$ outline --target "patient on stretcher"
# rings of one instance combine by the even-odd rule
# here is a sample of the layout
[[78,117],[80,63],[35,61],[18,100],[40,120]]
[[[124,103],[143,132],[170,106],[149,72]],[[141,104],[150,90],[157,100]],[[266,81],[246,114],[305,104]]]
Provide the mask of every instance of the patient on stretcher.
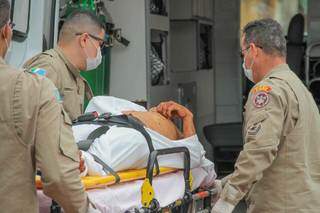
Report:
[[[212,175],[213,163],[205,158],[205,152],[196,134],[193,122],[192,114],[189,110],[182,106],[173,102],[166,102],[159,105],[148,111],[144,108],[131,102],[121,99],[110,97],[101,96],[93,98],[87,108],[86,112],[96,111],[100,113],[110,112],[114,115],[126,114],[131,116],[140,121],[144,126],[144,128],[151,138],[154,149],[159,149],[184,146],[188,148],[190,152],[191,162],[191,168],[202,167],[209,170]],[[93,155],[98,157],[115,171],[121,171],[131,169],[140,169],[146,167],[150,151],[145,137],[138,131],[134,129],[125,127],[111,126],[109,130],[98,138],[96,138],[88,150],[82,153],[85,161],[86,167],[85,175],[107,175],[101,164],[98,163],[94,160]],[[183,168],[183,154],[171,154],[164,156],[159,156],[158,160],[160,167]],[[86,139],[91,132],[100,127],[100,124],[82,124],[73,126],[73,130],[76,142]],[[179,117],[183,123],[183,130],[181,133],[171,120],[174,117]]]

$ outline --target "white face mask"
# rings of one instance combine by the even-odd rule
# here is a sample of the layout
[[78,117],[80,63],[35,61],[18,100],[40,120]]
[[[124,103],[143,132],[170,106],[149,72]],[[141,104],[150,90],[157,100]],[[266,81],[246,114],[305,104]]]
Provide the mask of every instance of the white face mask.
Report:
[[246,58],[245,56],[243,62],[242,66],[246,77],[252,82],[254,82],[253,79],[253,74],[252,67],[254,63],[254,61],[253,59],[250,66],[251,67],[247,69],[245,63],[245,58]]
[[[97,53],[95,58],[92,58],[88,57],[88,55],[86,51],[85,52],[87,56],[86,61],[86,71],[92,70],[97,68],[101,63],[102,59],[101,50],[99,46],[97,49]],[[92,43],[91,39],[90,40]]]

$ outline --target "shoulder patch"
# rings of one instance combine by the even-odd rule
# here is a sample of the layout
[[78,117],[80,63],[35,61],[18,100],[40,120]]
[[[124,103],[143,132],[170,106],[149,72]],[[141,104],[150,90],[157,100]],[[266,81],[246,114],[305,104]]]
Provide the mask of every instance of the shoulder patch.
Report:
[[42,76],[46,76],[47,71],[45,69],[37,68],[33,67],[35,68],[31,68],[31,73],[32,73]]
[[262,86],[258,86],[254,87],[252,93],[253,91],[253,95],[254,94],[261,91],[268,93],[269,92],[273,89],[272,88],[271,86],[264,85],[260,85]]
[[59,103],[62,103],[62,98],[58,89],[56,88],[54,88],[53,92],[56,99]]
[[261,91],[254,94],[253,99],[253,105],[257,108],[261,108],[265,106],[269,103],[269,94],[267,92]]

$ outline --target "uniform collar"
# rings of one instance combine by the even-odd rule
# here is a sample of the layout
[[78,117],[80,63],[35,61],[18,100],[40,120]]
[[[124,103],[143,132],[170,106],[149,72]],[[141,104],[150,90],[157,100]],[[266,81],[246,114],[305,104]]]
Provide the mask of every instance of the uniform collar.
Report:
[[274,75],[279,72],[281,72],[285,70],[290,70],[290,69],[288,65],[289,64],[284,63],[279,65],[278,65],[272,69],[269,73],[264,76],[263,79],[265,79]]
[[1,57],[0,58],[0,64],[6,64],[5,60]]
[[64,62],[68,68],[68,69],[75,77],[79,77],[80,75],[80,70],[73,65],[67,58],[60,47],[58,46],[53,49],[58,53],[58,54]]

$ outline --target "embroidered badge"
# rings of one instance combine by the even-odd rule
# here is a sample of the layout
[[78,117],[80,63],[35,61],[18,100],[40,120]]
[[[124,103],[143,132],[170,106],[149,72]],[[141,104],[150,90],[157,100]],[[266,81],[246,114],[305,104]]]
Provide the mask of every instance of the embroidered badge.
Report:
[[31,72],[38,75],[43,76],[45,76],[47,72],[45,69],[37,68],[31,68]]
[[261,91],[268,93],[269,92],[273,89],[272,88],[271,86],[261,85],[263,86],[257,86],[253,88],[253,92],[254,94]]
[[247,132],[249,136],[253,136],[258,135],[256,134],[260,131],[261,127],[261,122],[257,123],[256,123],[250,126]]
[[54,95],[56,99],[59,103],[62,103],[63,101],[59,91],[56,87],[53,92],[54,92]]
[[256,108],[261,108],[267,105],[269,101],[269,96],[266,92],[262,91],[261,91],[257,93],[256,93],[253,98],[253,103]]

